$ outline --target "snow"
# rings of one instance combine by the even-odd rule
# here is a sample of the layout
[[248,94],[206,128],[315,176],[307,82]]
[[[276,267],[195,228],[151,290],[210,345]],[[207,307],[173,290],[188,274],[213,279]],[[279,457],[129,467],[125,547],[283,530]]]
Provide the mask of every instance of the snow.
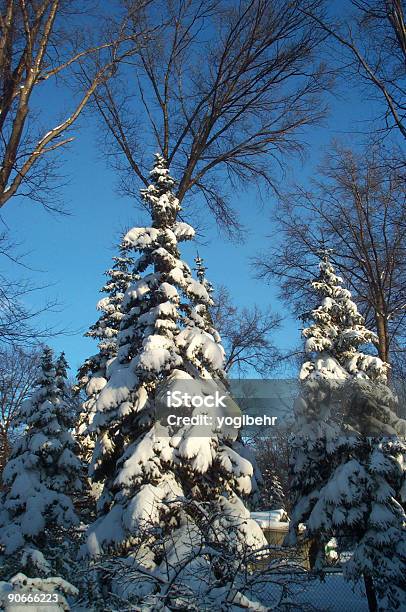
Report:
[[197,357],[201,357],[205,361],[209,363],[214,370],[219,370],[223,367],[225,356],[223,347],[215,341],[213,337],[209,334],[196,328],[186,328],[180,332],[177,338],[177,346],[186,348],[186,354],[189,359],[193,360]]
[[165,282],[164,282],[159,286],[159,290],[163,297],[168,299],[169,300],[176,301],[179,299],[179,295],[177,290],[176,289],[172,284]]
[[86,547],[82,547],[82,555],[99,556],[107,546],[125,541],[130,536],[140,535],[140,530],[159,521],[163,500],[169,501],[177,498],[182,492],[174,479],[166,478],[158,485],[147,484],[142,486],[132,499],[126,504],[116,503],[107,514],[96,521],[89,529]]
[[250,516],[263,528],[270,528],[278,530],[279,529],[283,530],[288,529],[288,523],[282,520],[286,515],[286,511],[283,509],[278,509],[276,510],[256,512],[251,512]]
[[[69,611],[70,607],[66,601],[65,596],[78,596],[78,589],[65,580],[59,577],[39,578],[30,578],[21,572],[11,578],[9,582],[0,582],[0,604],[5,612],[26,612],[27,608],[33,612],[46,612]],[[33,603],[22,603],[19,605],[15,602],[10,603],[9,595],[30,595],[34,597],[36,595],[53,594],[58,597],[58,602],[52,603],[37,604]]]
[[172,351],[173,345],[171,341],[166,337],[161,335],[156,334],[148,337],[143,343],[143,350],[138,360],[139,366],[148,371],[157,372],[166,369],[169,364],[180,365],[182,362],[181,358],[174,356]]
[[89,397],[98,393],[106,386],[107,382],[105,378],[101,376],[93,375],[86,386],[86,393],[88,397]]
[[150,527],[152,525],[159,523],[162,511],[162,503],[165,499],[167,503],[182,495],[182,490],[176,482],[174,478],[166,477],[157,485],[148,484],[141,486],[138,492],[130,501],[127,507],[123,513],[123,523],[130,534],[135,534],[141,530]]
[[207,290],[203,284],[193,279],[189,279],[186,290],[189,296],[191,296],[200,300],[204,300],[209,301],[209,295]]
[[151,227],[141,227],[137,228],[133,228],[125,235],[123,240],[124,244],[132,245],[132,247],[142,249],[155,243],[159,235],[159,230]]
[[154,262],[162,262],[167,266],[174,267],[178,264],[179,260],[173,255],[164,247],[160,247],[152,251],[151,257]]
[[[153,308],[146,313],[139,316],[138,319],[138,324],[143,325],[151,325],[160,317],[165,317],[172,318],[176,319],[177,315],[177,310],[175,306],[171,302],[167,301],[168,302],[163,302]],[[166,322],[168,326],[172,322],[163,320],[162,323],[162,327]]]
[[151,479],[158,479],[160,475],[160,459],[162,454],[165,454],[166,462],[170,460],[173,451],[169,445],[169,438],[167,430],[163,428],[160,431],[157,425],[150,431],[144,435],[142,439],[135,442],[128,447],[122,459],[122,466],[118,475],[114,483],[116,486],[129,487],[137,480],[142,481],[142,477],[147,473]]
[[108,382],[102,389],[96,401],[96,414],[93,421],[93,426],[98,427],[104,418],[103,413],[116,406],[127,399],[129,395],[129,390],[136,386],[137,381],[137,377],[133,371],[128,367],[123,366],[118,369],[114,369]]
[[322,352],[313,362],[305,362],[302,367],[300,374],[300,380],[305,380],[309,378],[314,379],[328,380],[331,384],[335,385],[339,384],[349,378],[348,373],[342,365],[337,360],[327,353]]
[[235,545],[239,551],[250,549],[258,550],[267,546],[267,542],[262,530],[256,521],[250,518],[250,514],[239,497],[233,495],[229,497],[220,496],[218,501],[219,511],[218,519],[214,521],[214,529],[218,523],[218,536],[220,540],[227,540],[228,537],[235,538]]
[[207,431],[205,436],[200,426],[190,426],[182,431],[172,440],[172,444],[176,446],[179,456],[187,460],[193,472],[203,474],[207,472],[213,463],[216,455],[212,438],[210,438]]
[[187,240],[193,239],[195,235],[195,231],[193,227],[188,224],[184,222],[176,222],[174,225],[174,233],[178,241]]
[[123,307],[127,306],[131,302],[142,299],[144,295],[146,295],[150,290],[149,282],[151,277],[148,277],[137,281],[129,286],[125,294],[123,301]]
[[40,572],[46,575],[50,575],[51,571],[51,567],[49,562],[45,558],[42,552],[36,548],[28,547],[24,547],[21,559],[21,563],[23,568],[27,567],[28,564],[35,568],[35,570]]
[[110,546],[114,543],[119,543],[125,539],[125,533],[121,524],[122,508],[118,505],[114,505],[107,514],[94,522],[91,526],[89,530],[86,543],[81,549],[81,554],[82,558],[88,555],[95,558],[102,554],[104,546]]
[[174,283],[179,285],[180,287],[184,287],[186,282],[185,279],[183,271],[180,267],[174,267],[170,272],[168,276],[170,280]]

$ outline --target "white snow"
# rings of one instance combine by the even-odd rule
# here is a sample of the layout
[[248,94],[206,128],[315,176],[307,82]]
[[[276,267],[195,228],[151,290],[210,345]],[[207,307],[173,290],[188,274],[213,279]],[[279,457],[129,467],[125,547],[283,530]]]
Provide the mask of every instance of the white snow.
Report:
[[188,224],[184,222],[176,222],[174,226],[174,233],[178,241],[187,240],[194,238],[195,234],[194,228]]
[[121,366],[120,368],[114,369],[108,382],[102,389],[97,399],[96,406],[97,413],[94,418],[93,424],[97,427],[103,418],[101,414],[118,405],[129,397],[129,390],[135,387],[137,382],[137,378],[133,371],[127,366]]
[[128,244],[136,248],[142,249],[155,243],[159,235],[159,230],[151,227],[137,227],[132,229],[125,235],[123,240],[124,244]]
[[[48,612],[69,611],[70,607],[67,602],[65,596],[78,596],[78,589],[65,580],[59,577],[39,578],[30,578],[21,572],[11,578],[9,582],[0,582],[0,601],[1,609],[7,612],[24,612],[28,609],[33,612]],[[10,600],[10,595],[23,595],[35,597],[35,595],[41,596],[41,595],[51,594],[58,598],[57,602],[31,603],[17,603]]]
[[282,520],[286,518],[286,511],[283,509],[275,509],[277,510],[251,512],[250,516],[263,528],[274,528],[276,524],[276,529],[282,526],[284,530],[288,528],[288,523],[284,520]]

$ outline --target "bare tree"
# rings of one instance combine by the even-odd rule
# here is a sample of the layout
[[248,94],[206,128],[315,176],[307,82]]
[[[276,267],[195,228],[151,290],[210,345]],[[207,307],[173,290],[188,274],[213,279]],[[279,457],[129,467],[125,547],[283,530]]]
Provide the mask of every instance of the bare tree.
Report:
[[349,53],[349,64],[346,59],[345,76],[349,72],[372,89],[372,95],[384,103],[384,130],[391,130],[396,127],[402,136],[406,138],[406,29],[403,0],[352,0],[351,3],[355,10],[353,15],[349,14],[348,20],[341,23],[332,23],[312,13],[315,22],[322,28]]
[[393,355],[392,362],[392,383],[398,398],[398,404],[396,408],[397,415],[406,420],[406,350],[402,350],[397,352]]
[[43,287],[37,287],[25,280],[10,281],[0,274],[0,349],[6,345],[13,346],[35,344],[42,338],[49,337],[61,332],[57,332],[55,328],[48,326],[39,327],[37,324],[39,316],[47,312],[54,311],[57,306],[56,301],[48,301],[38,308],[29,308],[24,304],[24,300],[30,297],[32,293],[45,288]]
[[378,338],[377,348],[381,359],[391,363],[391,354],[405,350],[406,297],[406,191],[404,178],[385,156],[385,150],[371,147],[359,154],[338,146],[329,156],[320,171],[321,179],[315,182],[313,191],[299,190],[284,199],[278,212],[277,232],[281,231],[282,244],[273,236],[275,247],[258,257],[256,263],[260,276],[280,279],[283,297],[292,304],[297,315],[302,313],[309,307],[308,280],[318,274],[317,263],[321,241],[332,249],[331,261],[345,279],[369,326],[376,331]]
[[27,351],[20,348],[13,347],[12,349],[6,348],[0,349],[0,475],[8,458],[13,438],[13,434],[16,427],[16,420],[22,403],[26,398],[35,381],[38,371],[39,360],[37,351]]
[[[128,19],[136,20],[135,13],[145,2],[133,2],[131,11],[120,24],[115,24],[112,17],[104,29],[99,18],[99,31],[89,31],[85,26],[83,4],[65,0],[2,0],[0,6],[0,208],[17,193],[45,203],[49,194],[50,180],[54,171],[51,161],[56,159],[50,155],[73,140],[68,131],[78,119],[97,87],[113,73],[118,62],[132,52],[135,44],[134,34],[127,31]],[[38,110],[38,96],[44,83],[52,79],[66,79],[72,71],[81,71],[84,62],[90,58],[98,68],[92,71],[92,76],[62,120],[56,121],[44,104]],[[132,46],[130,50],[124,44],[132,40]],[[49,125],[43,130],[42,123],[46,121]],[[78,33],[85,29],[83,36]]]
[[120,172],[123,193],[138,196],[139,185],[146,185],[151,156],[158,148],[167,160],[178,183],[177,197],[182,202],[186,193],[200,194],[219,223],[230,229],[238,229],[237,215],[229,203],[233,196],[225,185],[247,186],[253,179],[275,188],[274,166],[280,164],[280,154],[299,150],[299,134],[305,126],[316,123],[325,112],[319,98],[327,83],[317,52],[323,36],[305,12],[322,15],[323,0],[294,0],[288,3],[281,0],[247,0],[227,2],[220,0],[162,0],[145,13],[144,29],[151,30],[156,23],[158,8],[164,24],[130,62],[123,63],[114,78],[95,91],[94,100],[106,128],[105,150]]
[[[0,350],[6,350],[6,347],[36,345],[42,339],[61,333],[51,326],[39,326],[39,317],[45,313],[53,312],[58,309],[58,303],[54,300],[44,300],[43,304],[37,308],[31,308],[27,305],[33,293],[42,291],[47,286],[37,286],[31,281],[17,277],[12,279],[4,274],[0,267]],[[0,264],[7,259],[14,264],[19,271],[29,272],[30,270],[23,255],[19,253],[19,245],[11,241],[5,231],[0,236]]]
[[214,326],[219,330],[226,353],[226,360],[225,369],[229,372],[241,373],[255,372],[263,376],[275,369],[279,354],[272,336],[279,326],[281,319],[269,309],[262,310],[256,305],[250,308],[237,308],[233,303],[228,290],[222,285],[214,296],[214,306],[211,310]]

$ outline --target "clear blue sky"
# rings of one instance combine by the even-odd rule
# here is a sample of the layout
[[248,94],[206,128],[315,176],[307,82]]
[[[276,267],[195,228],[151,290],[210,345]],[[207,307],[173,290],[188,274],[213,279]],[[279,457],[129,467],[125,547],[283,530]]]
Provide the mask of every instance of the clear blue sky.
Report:
[[[62,310],[58,313],[48,313],[39,320],[39,324],[50,324],[69,330],[68,334],[51,338],[49,344],[57,351],[65,350],[73,373],[85,358],[96,350],[95,342],[83,337],[84,332],[98,317],[95,306],[100,297],[99,290],[104,280],[103,272],[109,266],[121,229],[139,224],[144,218],[135,201],[117,196],[115,189],[116,177],[98,151],[96,126],[87,117],[81,124],[76,140],[65,154],[64,174],[70,182],[60,190],[61,198],[66,208],[72,212],[70,216],[53,215],[43,210],[37,203],[17,198],[8,202],[2,210],[1,217],[14,239],[22,242],[21,250],[31,252],[25,261],[39,272],[31,273],[11,266],[6,262],[0,262],[3,271],[10,276],[31,276],[36,284],[53,284],[49,288],[31,296],[29,305],[35,308],[40,306],[47,297],[60,300]],[[283,327],[276,335],[276,341],[283,349],[296,345],[299,339],[299,323],[289,315],[285,305],[277,300],[277,286],[270,286],[254,279],[250,259],[267,246],[267,235],[272,227],[272,210],[275,202],[272,196],[261,206],[256,191],[245,194],[236,193],[236,204],[246,228],[245,244],[235,244],[220,236],[214,226],[207,230],[204,245],[185,245],[183,257],[191,264],[197,248],[206,261],[209,279],[215,284],[223,284],[228,287],[238,305],[271,305],[275,310],[286,315]],[[308,156],[304,163],[297,159],[288,159],[286,167],[288,176],[303,180],[310,176],[332,138],[343,137],[345,133],[361,128],[359,122],[377,111],[366,104],[360,91],[348,91],[345,97],[341,89],[339,97],[331,95],[327,98],[331,113],[323,126],[307,131]],[[49,85],[42,93],[51,107],[60,108],[66,94],[64,90]]]

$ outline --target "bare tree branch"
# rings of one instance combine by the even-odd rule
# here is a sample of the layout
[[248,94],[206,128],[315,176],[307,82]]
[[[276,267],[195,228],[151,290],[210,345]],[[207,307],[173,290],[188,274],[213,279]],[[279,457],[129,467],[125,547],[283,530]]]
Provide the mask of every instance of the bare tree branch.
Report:
[[270,253],[259,256],[256,260],[257,269],[263,278],[277,277],[280,281],[283,297],[293,305],[298,315],[309,307],[308,280],[318,274],[316,264],[321,242],[325,243],[333,250],[332,261],[346,281],[367,320],[367,324],[376,331],[379,340],[377,348],[382,359],[391,362],[391,353],[396,353],[404,342],[406,333],[406,268],[405,264],[406,242],[406,202],[405,177],[397,168],[393,169],[390,157],[385,149],[368,147],[362,155],[338,146],[331,152],[321,170],[321,180],[314,182],[314,190],[310,192],[300,189],[284,198],[278,213],[278,232],[282,232],[282,242],[277,240]]
[[7,461],[13,439],[13,431],[16,426],[16,422],[22,402],[26,399],[38,373],[39,355],[36,351],[25,351],[20,348],[13,347],[12,349],[0,349],[0,475]]
[[232,302],[229,292],[225,287],[221,286],[214,296],[214,306],[212,310],[213,324],[220,333],[227,357],[225,371],[237,373],[247,372],[256,373],[264,376],[275,369],[279,353],[275,345],[272,335],[279,327],[281,319],[269,310],[260,310],[256,305],[250,309],[246,308],[238,309]]
[[[229,228],[238,229],[238,220],[231,205],[232,193],[229,189],[249,185],[253,179],[271,188],[277,186],[272,161],[284,154],[301,149],[298,136],[303,127],[317,122],[325,112],[319,97],[328,82],[315,54],[325,35],[304,12],[322,15],[322,0],[296,0],[286,3],[281,0],[250,0],[227,2],[220,0],[160,0],[159,5],[163,23],[147,44],[140,48],[131,63],[122,63],[113,81],[104,84],[94,92],[94,101],[104,123],[109,160],[115,154],[124,161],[120,164],[123,192],[133,195],[140,180],[145,185],[149,159],[157,147],[167,159],[178,182],[178,198],[182,201],[187,193],[202,195],[219,222]],[[141,26],[149,31],[156,25],[156,11],[145,11],[145,20]]]
[[[330,23],[316,14],[306,11],[306,14],[310,17],[346,50],[350,52],[351,59],[350,66],[352,73],[361,78],[377,91],[386,108],[385,115],[386,129],[390,130],[395,126],[403,137],[406,138],[406,31],[403,0],[373,0],[367,2],[363,0],[352,0],[352,4],[357,10],[353,20],[343,24]],[[389,118],[393,120],[388,123]]]
[[[106,38],[99,44],[91,44],[91,40],[85,40],[83,49],[78,49],[75,41],[77,24],[68,20],[69,13],[73,11],[73,6],[63,0],[11,0],[2,4],[0,22],[0,196],[0,208],[14,196],[20,193],[24,184],[28,189],[28,193],[39,199],[38,186],[47,191],[50,175],[46,165],[41,165],[44,157],[72,142],[73,136],[62,137],[78,119],[98,86],[112,75],[118,63],[136,48],[136,35],[127,32],[128,14],[118,26],[110,20],[109,28],[103,33],[101,17],[99,21],[100,31],[95,34]],[[38,119],[33,108],[33,96],[44,82],[63,74],[65,79],[68,75],[68,69],[78,70],[88,59],[98,66],[86,88],[82,91],[68,116],[41,135]],[[135,20],[135,11],[142,8],[149,0],[134,2],[131,18]],[[41,174],[43,181],[36,181],[30,186],[34,168]],[[47,115],[42,107],[41,115]],[[131,41],[131,52],[127,46]]]

